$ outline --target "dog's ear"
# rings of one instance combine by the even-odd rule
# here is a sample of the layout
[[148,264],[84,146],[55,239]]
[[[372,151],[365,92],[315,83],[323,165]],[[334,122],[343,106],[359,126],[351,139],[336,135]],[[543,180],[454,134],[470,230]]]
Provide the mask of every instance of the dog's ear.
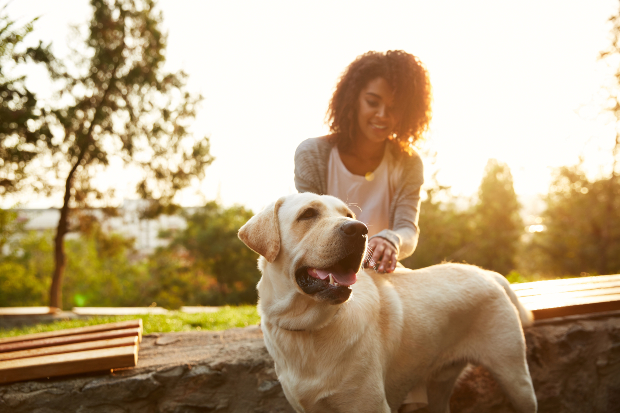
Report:
[[241,227],[238,233],[238,237],[242,241],[251,249],[264,257],[267,261],[271,263],[277,258],[280,248],[280,235],[279,228],[278,211],[285,199],[281,197],[278,201],[268,206],[249,220],[248,222]]

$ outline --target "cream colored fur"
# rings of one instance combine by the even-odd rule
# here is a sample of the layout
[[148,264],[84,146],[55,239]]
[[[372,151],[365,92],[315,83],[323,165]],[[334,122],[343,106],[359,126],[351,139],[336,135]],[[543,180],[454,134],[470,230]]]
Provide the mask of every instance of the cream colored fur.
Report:
[[[521,325],[531,323],[531,316],[518,301],[504,277],[474,266],[458,264],[444,264],[418,270],[399,268],[392,274],[379,274],[370,269],[360,271],[350,299],[341,305],[330,305],[304,293],[295,281],[295,271],[303,265],[319,267],[338,251],[338,245],[334,244],[338,227],[347,220],[348,208],[336,198],[305,193],[284,197],[250,220],[240,231],[240,238],[256,252],[267,251],[272,255],[258,259],[262,277],[258,285],[261,324],[267,349],[274,360],[277,374],[287,398],[296,411],[308,413],[331,412],[380,413],[397,412],[407,393],[416,386],[427,385],[430,412],[446,413],[453,385],[467,363],[478,363],[488,367],[519,413],[536,412],[536,401],[525,357],[525,343]],[[317,219],[300,221],[299,215],[310,204],[320,212]],[[275,238],[269,235],[270,230],[279,233],[277,252],[273,255]]]

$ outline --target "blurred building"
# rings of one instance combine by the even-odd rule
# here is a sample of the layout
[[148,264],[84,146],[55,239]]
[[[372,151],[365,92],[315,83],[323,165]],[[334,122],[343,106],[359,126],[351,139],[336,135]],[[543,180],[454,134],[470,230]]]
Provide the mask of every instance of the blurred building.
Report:
[[[148,200],[124,200],[122,206],[117,209],[118,216],[107,217],[103,210],[93,209],[87,212],[99,220],[106,231],[119,233],[126,237],[135,239],[135,248],[141,254],[150,254],[158,247],[167,245],[168,241],[158,236],[161,231],[182,230],[187,226],[186,221],[181,215],[162,215],[154,219],[148,219],[142,218],[143,212],[149,205]],[[17,209],[19,221],[25,222],[25,229],[37,231],[55,231],[60,217],[60,210],[53,208],[48,209]],[[66,239],[78,238],[80,233],[74,232],[67,233]],[[190,211],[195,208],[188,208]]]

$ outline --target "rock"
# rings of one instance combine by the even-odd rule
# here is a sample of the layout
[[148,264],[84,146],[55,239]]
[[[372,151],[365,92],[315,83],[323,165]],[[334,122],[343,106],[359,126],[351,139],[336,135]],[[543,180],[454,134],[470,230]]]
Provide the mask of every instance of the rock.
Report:
[[[161,333],[143,336],[137,368],[116,370],[107,374],[93,374],[0,385],[0,412],[25,413],[135,413],[145,412],[171,413],[224,412],[293,413],[275,374],[273,362],[266,351],[260,329],[255,326],[218,332]],[[539,413],[598,412],[620,412],[620,312],[543,321],[525,330],[528,363],[539,403]],[[451,400],[451,412],[456,413],[514,412],[511,405],[489,372],[480,366],[470,366],[459,380]]]
[[176,335],[170,334],[172,335],[165,335],[158,338],[155,342],[156,346],[157,345],[163,346],[175,343],[181,340],[179,336],[175,334]]

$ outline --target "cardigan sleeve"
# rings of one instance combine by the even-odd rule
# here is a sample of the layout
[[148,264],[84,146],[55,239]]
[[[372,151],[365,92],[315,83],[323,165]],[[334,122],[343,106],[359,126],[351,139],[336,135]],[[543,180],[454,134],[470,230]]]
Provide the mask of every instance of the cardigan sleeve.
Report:
[[397,259],[401,260],[412,255],[417,245],[419,230],[418,224],[420,205],[420,195],[421,187],[424,181],[423,176],[423,165],[419,156],[415,154],[404,159],[403,170],[394,200],[392,229],[385,229],[374,236],[381,236],[394,244],[397,250]]
[[318,144],[317,138],[312,138],[304,141],[297,147],[294,158],[295,170],[295,174],[294,178],[295,186],[298,192],[310,192],[323,195],[321,180],[321,169],[323,165],[322,159]]

